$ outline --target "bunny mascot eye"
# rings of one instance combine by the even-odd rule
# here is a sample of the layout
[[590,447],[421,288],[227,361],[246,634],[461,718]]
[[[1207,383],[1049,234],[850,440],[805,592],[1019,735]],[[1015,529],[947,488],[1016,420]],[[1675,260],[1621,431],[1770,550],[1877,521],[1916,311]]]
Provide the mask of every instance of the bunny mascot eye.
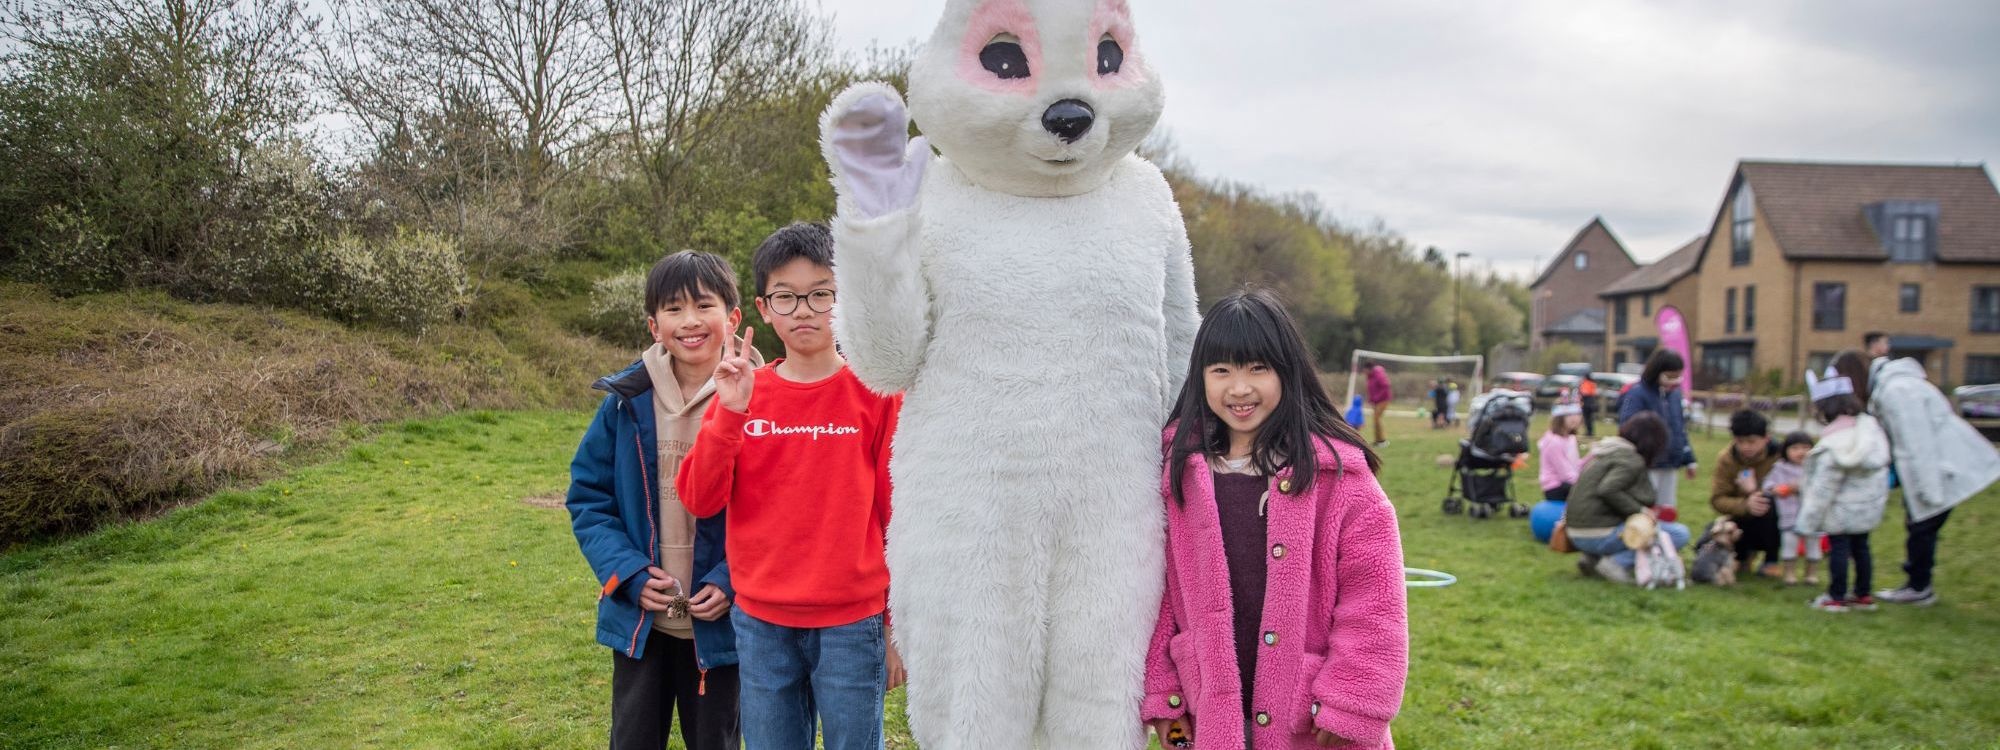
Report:
[[1124,52],[1116,40],[1107,35],[1097,44],[1097,72],[1100,76],[1118,74],[1124,59]]
[[980,50],[979,57],[982,67],[1002,79],[1018,79],[1027,78],[1030,74],[1028,59],[1017,38],[1010,34],[1002,34],[997,36]]

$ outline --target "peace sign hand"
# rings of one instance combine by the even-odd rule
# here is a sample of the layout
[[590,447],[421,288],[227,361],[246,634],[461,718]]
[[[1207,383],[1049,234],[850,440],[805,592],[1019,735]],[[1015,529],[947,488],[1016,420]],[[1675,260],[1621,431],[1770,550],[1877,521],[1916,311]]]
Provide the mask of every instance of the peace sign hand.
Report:
[[726,337],[722,344],[721,361],[717,364],[713,377],[716,384],[716,397],[724,409],[747,415],[754,377],[754,366],[749,357],[755,328],[744,326],[741,338]]

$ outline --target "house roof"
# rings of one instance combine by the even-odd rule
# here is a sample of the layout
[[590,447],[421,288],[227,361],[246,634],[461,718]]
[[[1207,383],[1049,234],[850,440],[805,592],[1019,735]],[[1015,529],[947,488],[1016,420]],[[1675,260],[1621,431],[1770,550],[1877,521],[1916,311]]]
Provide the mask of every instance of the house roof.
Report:
[[1609,285],[1599,296],[1607,298],[1631,294],[1660,291],[1693,272],[1697,267],[1702,250],[1708,240],[1706,234],[1694,238],[1660,259],[1637,269]]
[[1605,330],[1605,310],[1601,307],[1591,307],[1579,311],[1561,319],[1543,329],[1544,335],[1577,334],[1593,334],[1602,335]]
[[1609,245],[1623,255],[1629,264],[1637,265],[1623,245],[1599,216],[1594,218],[1578,231],[1560,253],[1543,269],[1529,286],[1535,288],[1542,286],[1556,270],[1565,266],[1574,252],[1593,234],[1593,230],[1600,233],[1609,241]]
[[[1946,165],[1784,162],[1747,160],[1739,163],[1737,180],[1731,181],[1731,196],[1740,180],[1747,180],[1769,229],[1788,259],[1887,261],[1887,252],[1865,216],[1867,206],[1882,201],[1905,200],[1935,201],[1938,206],[1937,257],[1940,262],[2000,262],[2000,195],[1983,165]],[[1716,216],[1717,227],[1730,203],[1727,194]]]

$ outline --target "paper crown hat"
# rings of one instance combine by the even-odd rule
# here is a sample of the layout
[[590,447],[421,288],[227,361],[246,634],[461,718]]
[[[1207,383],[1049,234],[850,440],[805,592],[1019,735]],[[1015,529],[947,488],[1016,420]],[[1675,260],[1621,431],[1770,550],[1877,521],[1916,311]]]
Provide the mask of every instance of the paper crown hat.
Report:
[[1839,375],[1830,364],[1821,375],[1816,377],[1809,369],[1806,373],[1806,379],[1810,400],[1817,401],[1841,395],[1850,395],[1854,393],[1852,381],[1849,377]]

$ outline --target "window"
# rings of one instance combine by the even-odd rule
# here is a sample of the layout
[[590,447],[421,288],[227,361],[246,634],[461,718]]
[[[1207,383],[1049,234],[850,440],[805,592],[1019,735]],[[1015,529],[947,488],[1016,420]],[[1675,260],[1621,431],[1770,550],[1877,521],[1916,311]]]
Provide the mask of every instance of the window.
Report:
[[1621,297],[1614,302],[1613,316],[1614,320],[1613,330],[1614,334],[1622,335],[1628,332],[1629,314],[1628,308],[1629,298]]
[[1755,331],[1756,315],[1755,307],[1756,293],[1756,286],[1747,284],[1743,289],[1743,330],[1747,332]]
[[1579,271],[1586,270],[1588,266],[1588,260],[1587,253],[1580,251],[1574,255],[1574,268]]
[[2000,286],[1974,286],[1971,317],[1971,331],[1976,332],[2000,332]]
[[1649,317],[1653,314],[1653,310],[1651,302],[1651,298],[1650,294],[1642,295],[1642,314]]
[[1930,262],[1935,260],[1937,227],[1939,213],[1936,201],[1895,200],[1869,204],[1867,214],[1891,262]]
[[[1813,325],[1814,330],[1844,330],[1845,297],[1846,283],[1814,283],[1812,303]],[[1996,307],[1996,329],[2000,329],[2000,307]],[[1995,303],[2000,303],[2000,287],[1996,287]]]
[[1825,368],[1830,365],[1836,353],[1828,351],[1809,352],[1806,362],[1806,369],[1816,375],[1824,372]]
[[1899,292],[1899,310],[1903,313],[1919,313],[1921,306],[1921,289],[1919,284],[1901,284]]
[[2000,356],[1980,355],[1968,355],[1966,359],[1965,385],[1982,385],[2000,382]]
[[1620,350],[1613,353],[1613,369],[1616,370],[1616,368],[1628,362],[1627,352]]
[[1732,287],[1726,290],[1725,301],[1725,333],[1735,333],[1737,328],[1737,289]]
[[1732,383],[1747,380],[1751,372],[1753,348],[1749,345],[1727,345],[1703,347],[1703,368],[1710,382],[1719,383]]
[[1734,198],[1732,209],[1732,244],[1731,265],[1740,266],[1749,264],[1754,228],[1754,198],[1750,186],[1745,182],[1740,185]]

